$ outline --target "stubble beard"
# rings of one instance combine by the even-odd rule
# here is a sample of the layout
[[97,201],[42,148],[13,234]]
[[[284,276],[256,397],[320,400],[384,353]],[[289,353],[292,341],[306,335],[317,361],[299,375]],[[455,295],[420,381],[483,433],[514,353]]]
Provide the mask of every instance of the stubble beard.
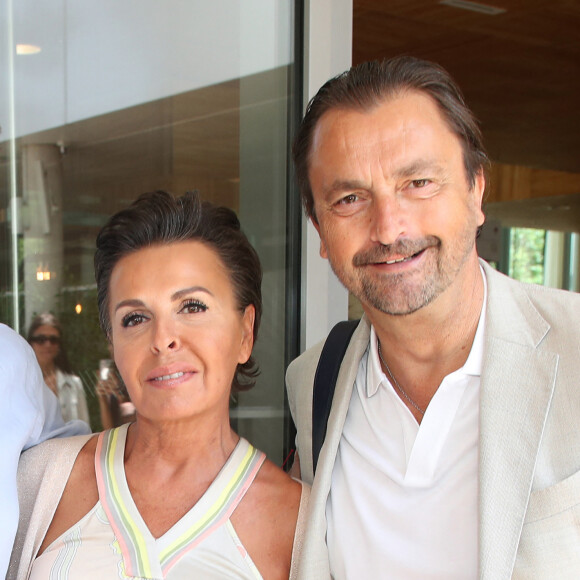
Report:
[[[472,252],[475,238],[471,232],[466,232],[451,249],[445,252],[441,240],[433,235],[420,240],[400,240],[393,244],[376,246],[368,250],[358,252],[353,258],[351,271],[336,266],[330,258],[332,269],[346,288],[360,300],[363,305],[367,305],[385,314],[396,316],[409,315],[429,305],[449,287]],[[422,267],[411,272],[393,273],[384,273],[373,271],[373,264],[391,260],[395,257],[414,255],[424,251]]]

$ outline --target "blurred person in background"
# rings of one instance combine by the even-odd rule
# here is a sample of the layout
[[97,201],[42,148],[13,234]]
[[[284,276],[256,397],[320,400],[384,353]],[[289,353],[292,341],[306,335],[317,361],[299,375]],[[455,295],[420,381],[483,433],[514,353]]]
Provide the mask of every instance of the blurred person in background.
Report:
[[135,421],[135,407],[130,400],[128,393],[115,365],[111,359],[101,359],[101,368],[97,372],[97,380],[95,388],[98,397],[102,429],[108,429]]
[[67,357],[62,340],[62,331],[59,321],[52,313],[43,313],[38,315],[32,320],[28,334],[28,341],[32,346],[42,371],[43,377],[46,384],[55,394],[59,401],[64,421],[68,421],[78,419],[90,423],[86,397],[81,379],[72,373],[72,369]]

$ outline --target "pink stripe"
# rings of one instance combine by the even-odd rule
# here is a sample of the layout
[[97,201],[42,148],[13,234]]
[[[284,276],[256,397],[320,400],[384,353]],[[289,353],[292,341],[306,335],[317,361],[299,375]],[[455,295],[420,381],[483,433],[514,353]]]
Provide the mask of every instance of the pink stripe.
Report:
[[215,530],[228,521],[232,513],[234,512],[242,498],[252,484],[255,477],[262,465],[265,459],[265,455],[262,455],[261,459],[255,466],[252,471],[247,474],[245,481],[226,513],[210,527],[205,530],[202,534],[176,554],[163,566],[164,575],[167,575],[172,568],[182,556],[196,547]]
[[[99,433],[95,457],[95,468],[100,502],[109,522],[120,547],[121,553],[125,566],[129,565],[129,568],[132,568],[130,554],[127,544],[120,529],[116,525],[114,516],[107,499],[107,495],[106,491],[107,487],[103,471],[101,468],[101,456],[105,432]],[[125,573],[129,576],[134,576],[133,570],[125,568]]]

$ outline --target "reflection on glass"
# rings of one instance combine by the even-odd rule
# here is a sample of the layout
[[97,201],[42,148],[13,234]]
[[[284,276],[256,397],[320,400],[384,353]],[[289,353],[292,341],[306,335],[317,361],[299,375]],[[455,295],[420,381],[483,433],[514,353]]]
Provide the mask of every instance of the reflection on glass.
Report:
[[[146,191],[164,189],[178,194],[196,188],[207,200],[236,209],[246,233],[258,251],[264,267],[265,312],[256,355],[263,371],[255,390],[232,399],[232,416],[238,430],[280,464],[283,458],[286,260],[286,207],[289,111],[292,88],[289,83],[293,54],[293,3],[267,0],[221,2],[219,6],[199,1],[158,3],[147,0],[136,23],[133,5],[126,0],[114,3],[60,2],[59,9],[0,0],[0,31],[42,47],[42,52],[27,56],[1,53],[0,84],[13,89],[0,95],[0,321],[13,325],[16,302],[23,329],[36,313],[55,312],[62,325],[68,352],[87,394],[93,429],[101,428],[95,388],[100,359],[110,358],[107,344],[98,325],[93,268],[94,239],[104,221]],[[11,175],[15,175],[20,218],[12,221],[9,207]],[[18,239],[17,265],[12,257],[12,239]],[[17,278],[18,298],[14,301],[13,272]]]

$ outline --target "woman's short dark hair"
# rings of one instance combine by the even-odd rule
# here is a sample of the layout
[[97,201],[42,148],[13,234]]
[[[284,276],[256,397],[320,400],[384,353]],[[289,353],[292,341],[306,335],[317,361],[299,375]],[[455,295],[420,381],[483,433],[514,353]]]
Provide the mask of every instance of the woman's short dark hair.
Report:
[[320,119],[328,110],[339,109],[366,111],[378,106],[386,100],[400,95],[408,91],[415,91],[431,97],[437,105],[450,129],[461,140],[465,169],[470,188],[474,187],[476,176],[486,170],[489,162],[478,123],[465,103],[461,90],[445,69],[435,63],[408,56],[401,56],[386,60],[366,62],[358,65],[326,82],[311,100],[294,141],[292,153],[303,204],[307,215],[315,221],[314,202],[308,173],[313,134]]
[[50,326],[58,331],[60,340],[59,351],[53,362],[57,368],[63,372],[69,374],[73,372],[63,344],[63,334],[61,324],[54,314],[47,312],[36,315],[31,322],[28,331],[27,338],[28,342],[32,344],[31,340],[38,328],[42,326]]
[[[180,197],[175,197],[163,190],[142,194],[132,205],[112,216],[99,233],[96,241],[97,249],[94,257],[100,324],[107,337],[111,338],[111,324],[109,314],[109,287],[112,271],[122,257],[146,247],[186,241],[199,241],[215,251],[225,266],[230,278],[239,310],[243,313],[248,305],[254,305],[255,317],[253,331],[254,344],[257,339],[262,311],[261,285],[262,271],[257,253],[241,230],[239,221],[234,211],[228,208],[216,206],[200,199],[198,192],[189,192]],[[258,370],[256,362],[251,356],[246,363],[238,365],[232,385],[234,391],[247,390],[254,385]]]

